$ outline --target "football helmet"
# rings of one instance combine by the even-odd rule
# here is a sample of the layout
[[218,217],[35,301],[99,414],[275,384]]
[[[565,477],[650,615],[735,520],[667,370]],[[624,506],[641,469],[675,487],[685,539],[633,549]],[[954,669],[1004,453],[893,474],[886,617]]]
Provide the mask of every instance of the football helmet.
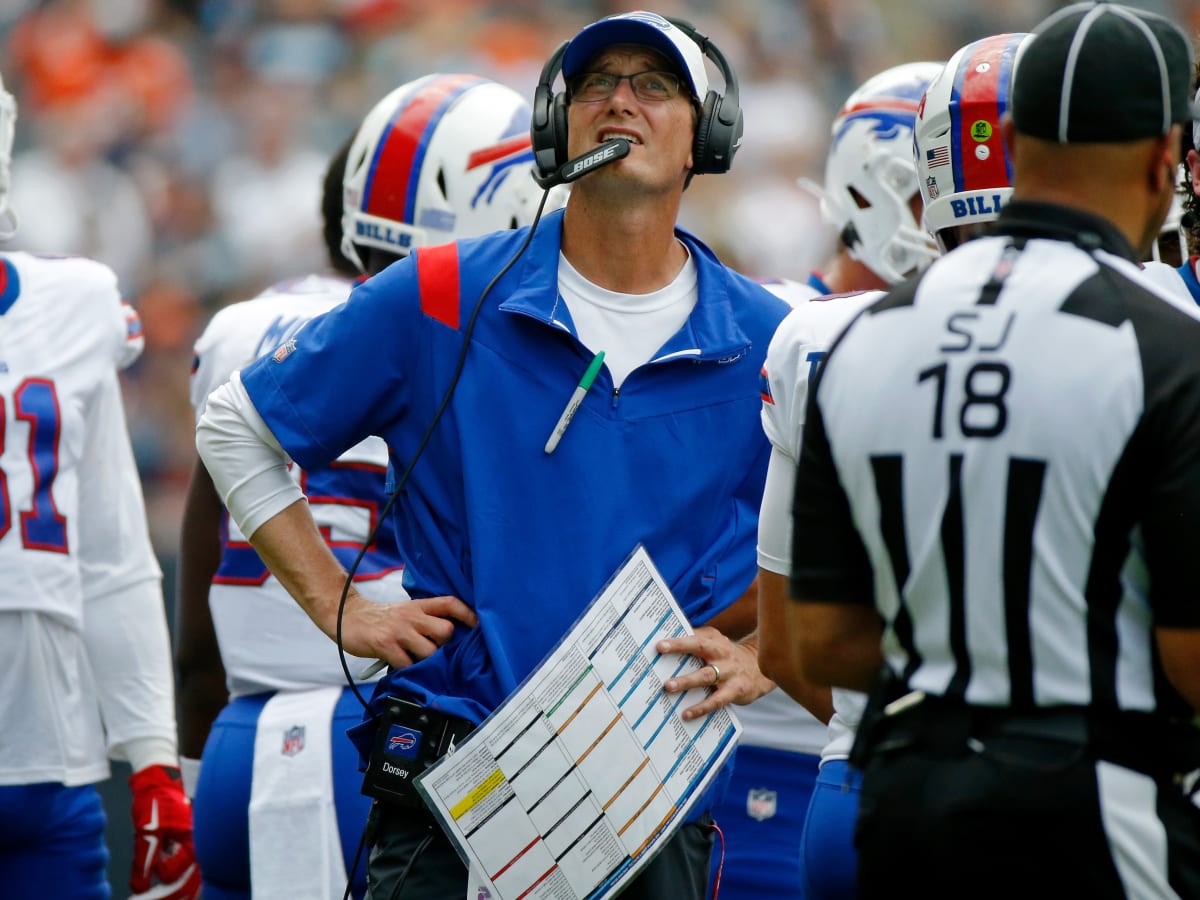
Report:
[[[364,248],[374,248],[396,256],[406,256],[412,249],[531,224],[543,193],[532,180],[533,153],[530,138],[531,105],[514,90],[476,75],[435,74],[418,79],[394,89],[367,114],[351,144],[344,175],[342,243],[343,253],[366,273]],[[547,199],[547,209],[561,204],[562,194]]]
[[801,184],[820,196],[822,216],[836,228],[850,255],[892,285],[927,266],[938,255],[935,245],[914,216],[911,205],[918,188],[912,156],[912,130],[920,98],[931,79],[941,70],[942,63],[916,62],[893,67],[871,77],[848,97],[834,119],[823,189],[802,178]]
[[11,183],[11,164],[17,114],[16,98],[4,88],[2,79],[0,79],[0,240],[6,240],[15,234],[17,224],[15,214],[9,206],[9,195]]
[[1012,165],[1001,134],[1000,120],[1008,109],[1012,75],[1024,46],[1033,35],[1025,33],[1005,33],[978,40],[959,49],[931,82],[918,110],[913,147],[925,207],[924,224],[944,249],[956,241],[946,230],[956,226],[992,222],[1011,195]]

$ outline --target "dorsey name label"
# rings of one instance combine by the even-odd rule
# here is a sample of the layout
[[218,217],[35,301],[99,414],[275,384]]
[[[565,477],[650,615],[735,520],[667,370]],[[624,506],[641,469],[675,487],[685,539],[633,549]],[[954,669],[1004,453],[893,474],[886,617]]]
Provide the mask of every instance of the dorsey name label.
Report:
[[398,776],[402,778],[407,778],[409,775],[409,771],[391,764],[386,761],[382,761],[382,769],[385,774],[394,775]]

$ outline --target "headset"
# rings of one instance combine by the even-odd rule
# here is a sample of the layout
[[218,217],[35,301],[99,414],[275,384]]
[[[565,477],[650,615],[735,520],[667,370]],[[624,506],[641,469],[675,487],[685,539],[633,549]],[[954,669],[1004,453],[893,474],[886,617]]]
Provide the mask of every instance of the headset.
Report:
[[[720,174],[728,171],[743,136],[743,115],[739,105],[739,92],[736,74],[718,47],[690,23],[678,18],[666,17],[668,21],[698,45],[702,52],[720,71],[724,80],[724,95],[710,88],[702,103],[693,145],[693,174]],[[543,67],[534,95],[531,128],[532,145],[535,153],[536,182],[545,189],[560,182],[562,169],[568,160],[567,91],[554,92],[553,81],[561,74],[563,59],[570,41],[565,41],[554,52]]]

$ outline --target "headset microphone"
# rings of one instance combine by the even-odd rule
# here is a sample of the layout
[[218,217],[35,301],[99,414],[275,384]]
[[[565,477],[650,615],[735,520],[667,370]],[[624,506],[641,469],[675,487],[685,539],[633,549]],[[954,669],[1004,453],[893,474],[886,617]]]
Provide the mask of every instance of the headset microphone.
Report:
[[614,162],[627,156],[630,151],[630,142],[620,137],[605,142],[595,149],[579,157],[565,162],[548,176],[533,175],[535,181],[542,189],[548,189],[558,185],[570,183],[604,165]]

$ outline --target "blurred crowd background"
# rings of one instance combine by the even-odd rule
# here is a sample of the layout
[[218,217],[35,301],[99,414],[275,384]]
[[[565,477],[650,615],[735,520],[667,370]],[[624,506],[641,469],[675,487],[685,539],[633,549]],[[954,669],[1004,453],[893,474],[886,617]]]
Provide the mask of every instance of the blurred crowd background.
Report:
[[[182,501],[194,448],[186,385],[193,341],[218,307],[251,296],[277,279],[320,269],[324,258],[318,217],[320,180],[329,154],[349,135],[364,112],[395,85],[430,72],[469,71],[492,77],[530,96],[544,61],[557,45],[589,21],[645,4],[598,0],[261,0],[0,0],[1,75],[19,102],[12,199],[20,230],[7,248],[92,256],[112,266],[145,323],[148,349],[127,380],[131,426],[170,604]],[[735,266],[754,276],[804,278],[832,249],[832,237],[820,224],[818,202],[796,179],[821,179],[831,116],[849,92],[872,73],[904,61],[945,59],[962,44],[991,33],[1027,30],[1059,3],[1043,0],[660,0],[650,8],[690,19],[722,48],[738,73],[746,125],[744,144],[729,176],[698,178],[687,193],[682,221]],[[1199,32],[1200,0],[1133,0]]]
[[[193,342],[216,309],[253,295],[280,278],[308,273],[324,266],[317,198],[326,161],[375,101],[406,80],[434,72],[473,72],[496,79],[531,97],[544,61],[558,44],[597,17],[643,7],[690,19],[722,49],[739,75],[746,138],[729,175],[696,178],[686,195],[682,220],[731,264],[752,276],[803,278],[831,252],[834,238],[820,224],[818,200],[796,180],[821,180],[831,118],[845,97],[870,75],[901,62],[945,59],[963,44],[992,33],[1029,30],[1059,3],[1052,0],[662,0],[642,3],[611,0],[101,0],[0,0],[0,75],[19,103],[11,203],[19,218],[17,237],[3,248],[91,256],[110,265],[145,322],[146,352],[125,379],[130,423],[171,615],[182,504],[195,448],[187,387]],[[116,896],[123,896],[131,852],[125,767],[100,787],[109,807],[110,876]],[[1200,35],[1200,0],[1126,0],[1170,17]]]

